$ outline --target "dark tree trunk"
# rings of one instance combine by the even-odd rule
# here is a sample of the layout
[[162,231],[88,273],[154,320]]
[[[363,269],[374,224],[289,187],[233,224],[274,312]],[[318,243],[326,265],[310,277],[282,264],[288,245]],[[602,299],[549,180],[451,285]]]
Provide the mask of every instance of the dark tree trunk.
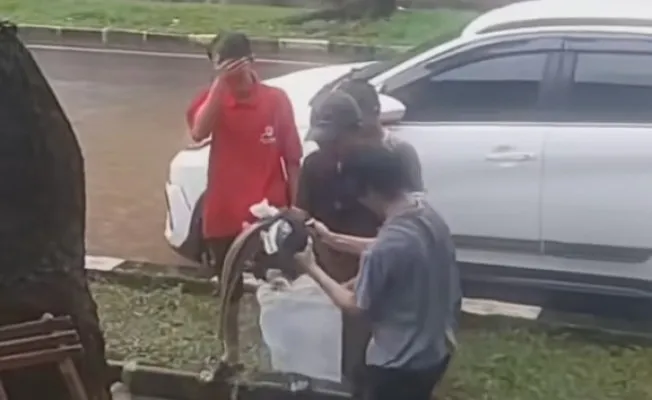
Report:
[[365,18],[373,19],[388,18],[396,11],[397,5],[396,0],[338,0],[329,8],[289,17],[286,21],[291,24],[300,24],[314,20],[357,20]]
[[[85,354],[77,363],[90,398],[96,400],[109,399],[108,370],[105,358],[103,338],[94,301],[87,285],[84,266],[85,244],[85,191],[84,164],[80,148],[70,124],[51,89],[31,55],[17,37],[15,27],[7,23],[0,23],[0,325],[38,319],[45,311],[55,315],[71,315],[84,345]],[[0,374],[11,399],[65,399],[69,398],[54,368],[45,367]]]

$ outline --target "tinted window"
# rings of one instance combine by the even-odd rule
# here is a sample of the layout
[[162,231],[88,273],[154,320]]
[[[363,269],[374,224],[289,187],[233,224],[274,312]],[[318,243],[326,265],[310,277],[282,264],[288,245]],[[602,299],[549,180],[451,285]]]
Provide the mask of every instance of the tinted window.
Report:
[[350,78],[369,81],[369,80],[408,60],[413,58],[447,41],[457,37],[458,32],[451,32],[451,36],[438,36],[413,47],[388,60],[378,61],[361,68],[353,69],[347,74],[334,80],[323,87],[310,101],[310,105],[312,106],[341,82]]
[[652,122],[652,55],[634,54],[597,54],[579,53],[569,98],[568,117],[575,121],[598,122]]
[[544,53],[535,54],[517,54],[476,61],[442,72],[429,74],[393,91],[390,95],[402,101],[407,109],[404,120],[421,122],[438,121],[520,121],[533,119],[538,104],[540,84],[542,80],[546,57]]

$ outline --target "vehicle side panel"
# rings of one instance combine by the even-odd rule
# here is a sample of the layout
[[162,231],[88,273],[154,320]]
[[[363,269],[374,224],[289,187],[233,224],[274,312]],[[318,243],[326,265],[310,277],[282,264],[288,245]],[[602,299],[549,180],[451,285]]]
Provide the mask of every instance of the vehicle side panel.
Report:
[[[501,248],[509,250],[535,252],[539,251],[540,229],[540,180],[543,163],[543,140],[549,128],[528,124],[400,124],[389,131],[413,145],[418,153],[422,164],[423,176],[428,198],[443,215],[458,239],[458,245],[479,248]],[[524,161],[499,159],[501,153],[515,153],[531,154],[533,158]]]
[[[546,158],[544,172],[542,211],[542,234],[546,254],[599,261],[619,261],[625,263],[617,270],[611,269],[600,271],[600,263],[596,263],[592,269],[594,273],[645,277],[652,280],[652,195],[652,126],[634,126],[577,125],[555,127],[546,139]],[[642,271],[635,264],[648,263],[649,268]]]

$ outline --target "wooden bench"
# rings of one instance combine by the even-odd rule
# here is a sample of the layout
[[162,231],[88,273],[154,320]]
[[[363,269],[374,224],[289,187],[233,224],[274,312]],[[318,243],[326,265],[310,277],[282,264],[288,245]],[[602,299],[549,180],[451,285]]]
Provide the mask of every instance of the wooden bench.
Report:
[[[78,334],[69,316],[55,317],[46,313],[40,320],[11,325],[0,326],[0,372],[10,370],[51,363],[57,364],[66,386],[70,393],[73,400],[87,400],[87,394],[71,357],[82,353],[83,349]],[[8,400],[6,390],[0,380],[0,400]]]

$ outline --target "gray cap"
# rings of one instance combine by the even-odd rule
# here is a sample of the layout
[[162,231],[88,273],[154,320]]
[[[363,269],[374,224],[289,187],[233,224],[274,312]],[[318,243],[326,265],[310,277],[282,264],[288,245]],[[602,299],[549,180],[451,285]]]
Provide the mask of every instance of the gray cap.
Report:
[[315,106],[311,118],[311,126],[306,136],[306,140],[318,141],[329,141],[344,133],[349,133],[358,129],[362,126],[362,113],[354,98],[350,95],[340,90],[337,90],[332,92]]

